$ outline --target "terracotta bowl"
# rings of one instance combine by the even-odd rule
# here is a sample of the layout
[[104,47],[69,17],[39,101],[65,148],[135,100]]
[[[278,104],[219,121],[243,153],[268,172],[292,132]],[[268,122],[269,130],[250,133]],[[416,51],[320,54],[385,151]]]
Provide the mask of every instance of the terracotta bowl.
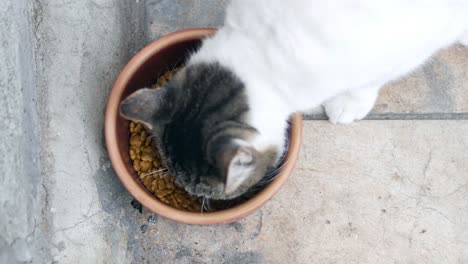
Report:
[[113,167],[121,181],[134,198],[147,208],[155,213],[178,222],[190,224],[202,224],[200,225],[227,223],[240,219],[256,211],[275,195],[285,182],[292,172],[297,159],[300,147],[302,127],[302,118],[300,114],[296,114],[291,118],[290,141],[287,157],[288,161],[279,173],[278,177],[251,199],[235,207],[220,211],[203,213],[188,212],[173,208],[161,202],[146,189],[139,179],[132,167],[132,163],[128,153],[129,149],[129,122],[119,116],[119,105],[122,100],[138,89],[155,83],[159,74],[172,67],[183,63],[189,52],[197,49],[201,43],[201,39],[215,33],[215,29],[202,28],[184,30],[173,33],[153,42],[137,54],[125,67],[115,83],[108,101],[105,120],[105,132],[107,148]]

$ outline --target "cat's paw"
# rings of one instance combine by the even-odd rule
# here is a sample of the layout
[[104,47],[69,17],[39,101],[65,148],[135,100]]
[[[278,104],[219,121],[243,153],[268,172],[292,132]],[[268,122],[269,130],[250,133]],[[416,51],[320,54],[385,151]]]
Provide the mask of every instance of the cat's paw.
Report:
[[372,109],[374,104],[377,97],[377,92],[373,93],[359,94],[346,93],[339,95],[328,101],[323,104],[326,113],[329,118],[330,123],[338,124],[347,124],[360,119],[364,118]]

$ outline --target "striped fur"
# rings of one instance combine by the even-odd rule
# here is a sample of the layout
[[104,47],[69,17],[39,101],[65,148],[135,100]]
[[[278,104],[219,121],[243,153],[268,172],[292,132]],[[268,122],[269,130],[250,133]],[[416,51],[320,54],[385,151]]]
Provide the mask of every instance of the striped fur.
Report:
[[[231,199],[244,193],[262,179],[268,171],[274,168],[280,154],[274,147],[263,151],[256,150],[249,144],[250,140],[256,136],[257,130],[246,122],[250,108],[247,100],[244,84],[232,72],[216,63],[190,65],[181,71],[164,87],[154,90],[144,90],[133,94],[121,104],[121,114],[128,119],[141,121],[151,128],[157,139],[157,145],[162,157],[168,168],[176,177],[176,181],[190,193],[194,195],[218,200]],[[237,184],[232,192],[227,192],[228,177],[241,177]],[[240,153],[247,153],[252,156],[250,161],[243,163],[233,158]]]

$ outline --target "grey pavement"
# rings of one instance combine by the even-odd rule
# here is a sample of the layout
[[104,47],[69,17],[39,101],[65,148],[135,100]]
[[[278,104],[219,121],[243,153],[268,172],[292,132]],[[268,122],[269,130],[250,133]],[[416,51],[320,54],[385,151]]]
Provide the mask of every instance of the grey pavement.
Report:
[[344,126],[328,124],[322,115],[305,117],[303,149],[295,171],[286,185],[265,207],[251,216],[229,225],[207,226],[190,226],[176,223],[153,214],[144,208],[140,211],[132,205],[132,198],[119,182],[112,168],[105,149],[103,130],[104,111],[110,90],[120,71],[135,53],[153,40],[178,29],[193,27],[220,27],[227,1],[211,0],[91,0],[75,1],[53,0],[5,0],[0,3],[0,126],[0,167],[2,171],[0,190],[0,263],[468,263],[468,97],[468,48],[456,44],[441,51],[425,65],[410,75],[385,87],[374,110],[367,120]]

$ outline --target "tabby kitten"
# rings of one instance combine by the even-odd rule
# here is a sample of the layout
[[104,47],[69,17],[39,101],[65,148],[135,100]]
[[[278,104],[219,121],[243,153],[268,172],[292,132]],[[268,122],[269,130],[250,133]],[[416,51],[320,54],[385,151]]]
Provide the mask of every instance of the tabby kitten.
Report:
[[348,123],[365,117],[372,108],[382,85],[403,75],[419,66],[436,51],[458,40],[468,46],[468,0],[423,0],[414,1],[392,0],[333,0],[329,1],[307,0],[234,0],[228,8],[225,25],[216,35],[205,40],[200,50],[191,57],[186,66],[164,88],[138,90],[121,103],[121,113],[124,117],[145,123],[159,139],[159,149],[178,182],[191,194],[214,199],[230,199],[241,195],[261,180],[267,172],[276,166],[285,149],[287,121],[292,113],[298,111],[307,112],[322,105],[332,123]]

